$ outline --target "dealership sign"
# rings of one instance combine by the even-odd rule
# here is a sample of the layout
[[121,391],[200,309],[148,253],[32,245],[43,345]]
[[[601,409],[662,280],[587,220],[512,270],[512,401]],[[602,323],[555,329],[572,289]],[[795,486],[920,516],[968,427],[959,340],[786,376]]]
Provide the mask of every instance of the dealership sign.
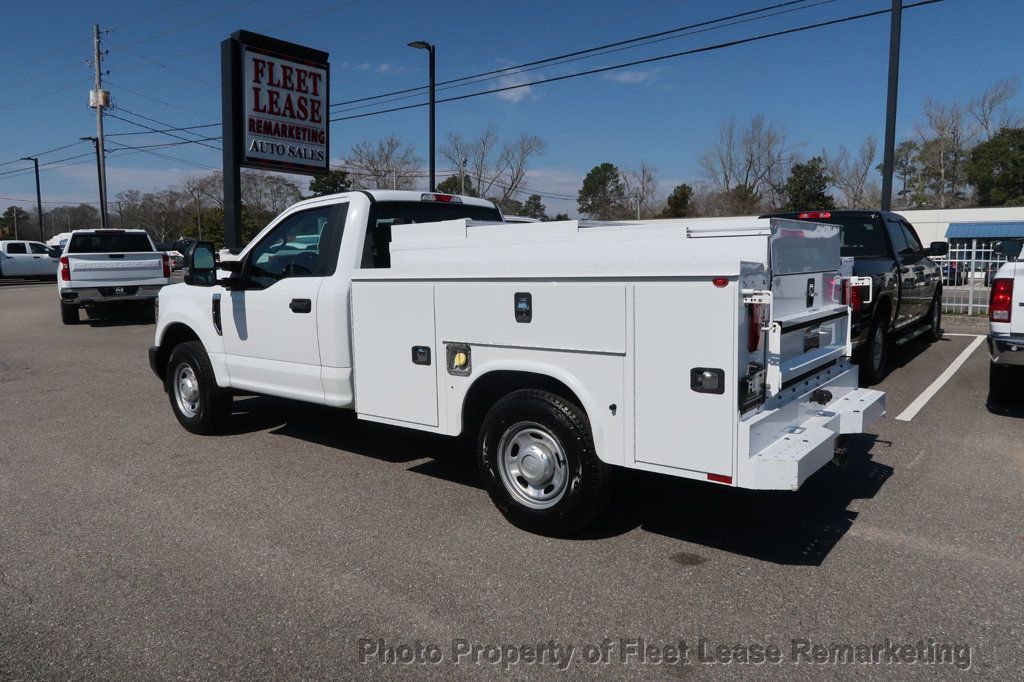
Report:
[[247,167],[275,171],[313,175],[326,173],[330,170],[329,118],[330,72],[327,52],[246,31],[237,31],[221,43],[221,60],[224,188],[225,206],[224,221],[225,239],[229,247],[241,247],[241,167]]
[[224,96],[232,99],[232,134],[239,153],[234,162],[243,166],[310,174],[325,173],[329,168],[329,67],[326,52],[239,30],[229,40],[234,43],[229,75],[224,85]]
[[276,55],[263,50],[246,47],[243,51],[244,79],[245,86],[244,117],[245,162],[250,163],[279,162],[308,167],[315,172],[323,170],[328,159],[327,90],[327,64],[312,64]]

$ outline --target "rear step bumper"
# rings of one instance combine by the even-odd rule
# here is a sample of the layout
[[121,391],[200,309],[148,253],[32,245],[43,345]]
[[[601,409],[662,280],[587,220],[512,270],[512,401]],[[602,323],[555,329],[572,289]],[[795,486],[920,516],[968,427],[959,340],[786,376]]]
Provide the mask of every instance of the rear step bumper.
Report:
[[[847,365],[838,374],[834,371],[820,383],[810,381],[813,388],[784,402],[770,403],[755,415],[740,422],[739,455],[735,485],[743,488],[765,490],[796,490],[814,473],[833,459],[840,436],[862,432],[886,413],[884,392],[857,387],[857,369]],[[825,404],[812,402],[812,394],[823,389],[832,398]],[[825,393],[815,396],[820,400]]]

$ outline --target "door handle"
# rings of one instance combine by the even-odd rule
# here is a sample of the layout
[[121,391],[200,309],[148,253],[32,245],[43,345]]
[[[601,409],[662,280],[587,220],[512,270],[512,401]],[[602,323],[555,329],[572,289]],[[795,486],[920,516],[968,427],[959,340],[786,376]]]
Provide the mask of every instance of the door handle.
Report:
[[295,313],[310,313],[312,308],[310,299],[292,299],[288,307]]

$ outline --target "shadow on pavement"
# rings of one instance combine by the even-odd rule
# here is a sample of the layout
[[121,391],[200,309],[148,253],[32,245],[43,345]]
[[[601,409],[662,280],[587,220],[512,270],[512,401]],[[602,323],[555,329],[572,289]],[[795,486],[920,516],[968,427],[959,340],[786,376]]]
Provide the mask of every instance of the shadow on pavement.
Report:
[[[870,435],[856,435],[848,438],[846,467],[828,465],[808,480],[798,493],[749,491],[632,470],[616,469],[617,490],[608,509],[581,535],[583,540],[615,537],[637,528],[681,540],[776,563],[794,565],[819,565],[852,524],[858,513],[847,510],[852,500],[873,498],[894,470],[872,460],[870,452],[874,446],[888,444]],[[266,431],[393,463],[417,462],[409,471],[468,486],[481,488],[471,441],[356,420],[354,413],[274,398],[255,396],[235,399],[232,423],[226,435]],[[702,563],[696,555],[673,556],[674,561]]]

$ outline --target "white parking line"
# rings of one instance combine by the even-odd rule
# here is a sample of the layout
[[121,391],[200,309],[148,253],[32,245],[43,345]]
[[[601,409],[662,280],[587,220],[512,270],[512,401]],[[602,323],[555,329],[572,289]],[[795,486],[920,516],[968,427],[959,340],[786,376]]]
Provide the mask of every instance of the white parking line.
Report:
[[975,338],[968,346],[934,382],[930,385],[903,411],[895,419],[901,421],[911,421],[916,415],[945,384],[967,360],[970,356],[982,343],[985,339],[985,335],[963,334],[945,334],[949,336],[971,336]]

